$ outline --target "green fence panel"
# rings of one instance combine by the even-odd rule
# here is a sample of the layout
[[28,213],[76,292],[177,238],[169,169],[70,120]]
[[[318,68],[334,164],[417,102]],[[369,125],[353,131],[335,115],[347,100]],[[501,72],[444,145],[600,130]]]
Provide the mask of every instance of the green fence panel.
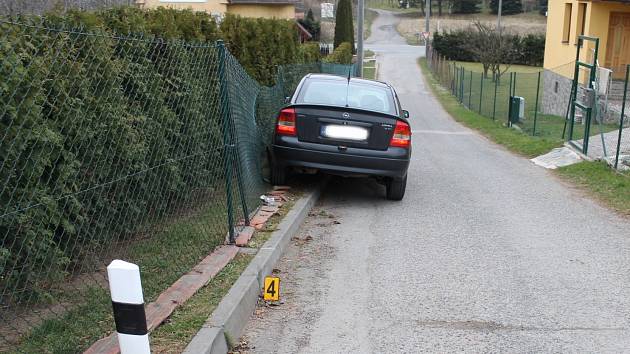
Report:
[[266,155],[278,111],[306,73],[321,72],[343,75],[356,74],[356,66],[325,63],[280,66],[274,86],[263,86],[251,78],[221,43],[190,43],[138,36],[119,36],[105,32],[52,28],[3,20],[0,24],[0,73],[3,83],[0,99],[0,257],[0,348],[13,348],[22,343],[21,351],[38,352],[41,338],[32,330],[45,323],[50,336],[73,333],[82,340],[58,342],[46,350],[53,352],[79,352],[112,329],[111,306],[103,269],[114,258],[137,263],[142,271],[146,301],[151,301],[225,240],[247,224],[249,215],[260,206],[259,196],[270,187],[265,183]]

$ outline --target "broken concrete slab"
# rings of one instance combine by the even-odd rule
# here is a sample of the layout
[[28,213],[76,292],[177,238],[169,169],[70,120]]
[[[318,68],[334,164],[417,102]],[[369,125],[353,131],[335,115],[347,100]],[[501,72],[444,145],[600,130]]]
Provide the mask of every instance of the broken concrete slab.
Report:
[[539,156],[530,160],[537,165],[549,169],[556,169],[560,167],[568,166],[583,161],[579,154],[567,147],[560,147],[562,148],[557,148],[544,155]]

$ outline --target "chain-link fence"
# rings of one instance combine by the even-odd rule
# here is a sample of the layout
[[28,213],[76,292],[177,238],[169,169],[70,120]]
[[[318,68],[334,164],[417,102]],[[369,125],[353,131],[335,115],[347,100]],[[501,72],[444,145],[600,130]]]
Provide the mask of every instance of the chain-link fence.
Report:
[[448,60],[434,51],[429,51],[428,63],[431,69],[440,83],[451,91],[463,105],[485,117],[495,120],[508,122],[510,110],[510,96],[516,96],[524,98],[523,106],[516,107],[523,112],[515,112],[519,117],[518,123],[514,123],[524,132],[530,135],[543,136],[554,135],[560,138],[564,121],[564,117],[549,115],[543,115],[540,111],[542,91],[542,72],[503,72],[494,74],[490,71],[484,74],[483,69],[468,68],[463,64]]
[[160,293],[248,222],[248,217],[259,205],[259,196],[267,188],[263,176],[267,147],[277,111],[307,72],[354,72],[354,67],[341,65],[297,64],[279,68],[276,86],[263,87],[250,77],[221,43],[189,43],[139,36],[124,36],[24,24],[1,20],[0,25],[0,167],[0,239],[0,349],[27,352],[79,352],[113,328],[104,266],[117,257],[140,265],[146,301],[153,301]]
[[[573,119],[571,119],[571,103],[573,99],[579,102],[587,102],[589,97],[586,88],[589,82],[590,71],[581,65],[577,69],[577,94],[573,92],[573,80],[567,77],[573,75],[576,69],[575,61],[550,70],[527,72],[507,72],[500,75],[493,75],[491,71],[484,75],[481,64],[455,62],[441,56],[434,50],[429,50],[427,59],[430,68],[441,85],[449,90],[463,105],[485,117],[517,127],[526,134],[546,138],[568,141],[581,151],[586,143],[588,156],[595,159],[606,159],[613,164],[618,150],[621,155],[620,159],[624,164],[630,151],[629,125],[628,110],[625,106],[624,91],[627,95],[628,78],[624,78],[625,70],[610,70],[596,66],[596,70],[593,93],[590,95],[593,107],[592,120],[588,121],[584,110],[577,108]],[[510,99],[515,96],[523,98],[522,106],[517,102],[510,111]],[[515,116],[510,123],[510,114]]]

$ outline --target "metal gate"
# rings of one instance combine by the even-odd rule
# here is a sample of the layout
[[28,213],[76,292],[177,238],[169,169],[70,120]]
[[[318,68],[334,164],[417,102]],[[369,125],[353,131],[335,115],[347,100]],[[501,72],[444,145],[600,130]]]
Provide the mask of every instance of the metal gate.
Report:
[[[593,109],[596,108],[596,97],[595,86],[599,46],[599,38],[582,35],[578,37],[578,41],[575,68],[570,101],[570,112],[568,121],[565,122],[565,132],[567,123],[569,124],[568,139],[569,143],[584,154],[588,154],[588,149]],[[581,110],[583,115],[584,133],[583,139],[581,144],[575,140],[574,134],[576,119],[576,109]],[[585,41],[594,43],[593,59],[592,63],[581,61],[580,55]],[[582,94],[578,95],[578,91],[581,89],[579,85],[580,77],[580,70],[583,68],[588,70],[588,82],[582,90]]]

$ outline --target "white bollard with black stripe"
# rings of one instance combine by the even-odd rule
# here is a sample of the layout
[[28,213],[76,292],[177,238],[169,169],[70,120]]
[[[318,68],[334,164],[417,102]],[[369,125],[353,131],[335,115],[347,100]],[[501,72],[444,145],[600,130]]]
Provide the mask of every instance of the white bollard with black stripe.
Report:
[[115,322],[121,354],[150,354],[150,349],[146,318],[144,306],[144,301],[139,268],[136,264],[130,263],[120,260],[113,260],[107,268]]

